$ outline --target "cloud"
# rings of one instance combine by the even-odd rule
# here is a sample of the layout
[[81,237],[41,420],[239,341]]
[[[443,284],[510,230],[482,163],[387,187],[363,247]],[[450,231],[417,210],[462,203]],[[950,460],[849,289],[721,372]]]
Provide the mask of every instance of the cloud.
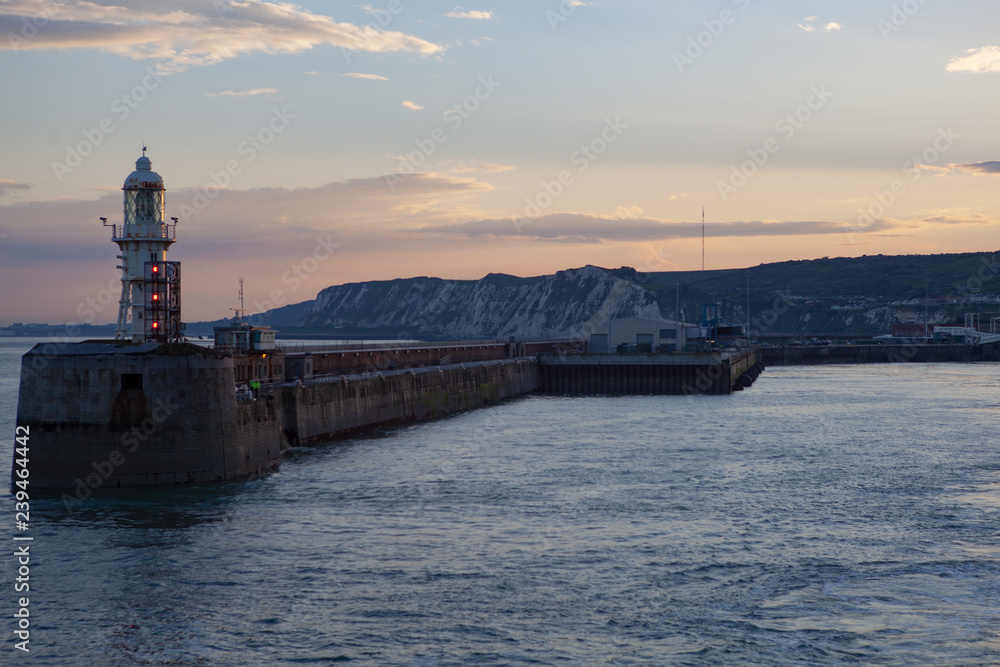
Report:
[[306,229],[353,229],[363,232],[385,231],[402,225],[429,224],[441,217],[454,221],[468,219],[469,211],[458,203],[465,198],[493,190],[493,186],[472,178],[414,172],[395,185],[391,192],[384,177],[356,178],[315,187],[293,188],[257,188],[249,190],[223,189],[202,212],[194,211],[185,216],[184,203],[194,209],[198,190],[182,189],[169,193],[169,202],[176,206],[174,215],[180,214],[182,226],[207,227],[219,225],[239,224],[244,231],[252,236],[275,233],[285,228]]
[[[546,215],[533,219],[485,219],[453,224],[424,226],[410,231],[428,234],[501,237],[506,236],[520,236],[545,240],[559,240],[572,243],[606,241],[646,241],[695,238],[701,238],[701,222],[656,219],[627,216],[601,216],[573,213],[559,213]],[[849,223],[833,221],[738,221],[732,222],[712,223],[706,227],[708,235],[715,237],[743,237],[817,235],[843,233],[851,230]],[[877,222],[866,228],[869,232],[889,228],[890,224]],[[631,215],[635,209],[626,209]]]
[[[797,27],[807,32],[813,32],[817,30],[817,27],[813,24],[818,18],[818,16],[811,16],[804,19],[804,22],[797,24]],[[841,30],[844,25],[836,22],[828,22],[823,28],[823,30],[828,32]]]
[[946,67],[947,72],[966,72],[977,73],[1000,72],[1000,46],[985,46],[978,49],[970,49],[966,52],[970,55],[953,58]]
[[[36,0],[11,0],[0,5],[0,34],[17,37],[0,40],[0,50],[95,49],[137,60],[155,60],[160,73],[174,73],[196,66],[212,65],[250,53],[294,54],[322,45],[339,47],[347,51],[382,52],[407,51],[428,55],[443,51],[441,46],[405,33],[334,21],[331,17],[313,13],[293,4],[250,0],[209,3],[196,0],[179,0],[166,5],[145,0],[103,0],[109,4],[81,0],[61,4],[40,2]],[[20,39],[23,24],[40,12],[48,19],[44,28],[29,38]]]
[[424,107],[415,103],[415,102],[409,100],[405,100],[400,104],[405,108],[413,110],[420,110],[424,109]]
[[516,167],[509,165],[494,163],[489,163],[481,162],[477,164],[479,171],[487,173],[496,173],[514,170]]
[[616,216],[620,218],[637,218],[644,212],[642,208],[638,206],[628,206],[630,207],[619,206],[616,211]]
[[205,93],[205,96],[210,97],[219,97],[223,96],[240,97],[245,97],[261,95],[266,95],[270,96],[278,94],[278,90],[273,88],[258,88],[245,91],[238,91],[228,90],[217,93]]
[[373,74],[359,73],[345,73],[340,76],[345,77],[372,80],[384,81],[388,81],[389,79],[385,77]]
[[[390,191],[383,176],[379,176],[332,182],[319,187],[285,188],[273,187],[249,189],[181,188],[169,190],[167,197],[168,215],[181,217],[178,234],[202,236],[209,243],[237,242],[232,236],[237,229],[242,241],[279,238],[286,231],[349,229],[384,232],[402,226],[465,221],[473,214],[462,202],[470,197],[492,191],[494,186],[474,178],[415,172],[394,185],[394,191]],[[122,197],[120,186],[111,191],[95,200],[52,200],[0,205],[0,218],[22,229],[18,237],[56,248],[65,236],[68,253],[84,239],[101,249],[111,238],[102,231],[98,216],[114,217],[116,211],[120,212]],[[11,260],[30,264],[34,259],[27,254]],[[3,179],[0,184],[22,185]],[[198,252],[193,245],[187,247],[187,252]],[[213,197],[205,198],[205,191],[210,189]]]
[[493,163],[482,162],[475,160],[450,160],[445,162],[436,168],[441,169],[453,174],[474,172],[481,173],[498,173],[507,171],[516,170],[516,166]]
[[287,230],[296,234],[320,234],[324,231],[316,228],[300,225],[287,225],[286,228]]
[[[320,231],[371,236],[373,244],[386,241],[393,228],[462,221],[482,212],[469,209],[464,202],[469,198],[491,191],[494,187],[473,178],[417,173],[409,175],[390,192],[383,177],[356,178],[315,187],[291,188],[220,189],[208,200],[202,188],[180,188],[167,191],[167,215],[179,216],[178,239],[184,242],[185,256],[209,257],[216,252],[235,259],[239,248],[262,258],[269,251],[281,256],[283,249],[298,242],[285,239],[288,231],[298,234]],[[0,218],[18,229],[19,253],[4,257],[2,264],[30,266],[47,258],[62,259],[82,249],[81,260],[90,252],[93,257],[102,257],[113,266],[114,248],[108,232],[100,226],[100,215],[112,219],[121,209],[122,196],[120,187],[94,200],[52,200],[0,205]]]
[[[493,190],[492,186],[472,178],[418,173],[410,175],[391,192],[382,176],[354,179],[305,188],[210,189],[214,196],[205,198],[204,189],[183,188],[167,190],[167,215],[181,218],[177,228],[178,244],[168,257],[184,261],[185,320],[222,318],[231,304],[238,277],[254,266],[248,281],[248,294],[266,295],[280,289],[288,303],[312,297],[317,290],[355,276],[397,277],[402,274],[423,275],[429,266],[444,266],[456,250],[432,236],[419,237],[396,230],[413,225],[447,224],[492,214],[469,205],[470,200]],[[121,216],[122,196],[120,186],[95,200],[55,200],[0,204],[0,220],[8,236],[0,245],[0,266],[21,279],[0,281],[0,301],[5,307],[3,316],[36,321],[79,321],[78,305],[104,289],[120,289],[120,270],[115,270],[117,249],[98,218]],[[307,277],[290,284],[288,272],[314,254],[319,238],[341,244],[344,250]],[[114,321],[118,303],[110,301],[100,312],[97,322]],[[455,239],[464,251],[475,251],[477,243]]]
[[931,216],[918,219],[917,222],[922,223],[929,223],[947,225],[972,224],[989,224],[997,222],[996,218],[980,213],[947,213],[947,214]]
[[[223,317],[232,303],[238,275],[247,275],[248,309],[261,310],[254,302],[278,291],[287,304],[313,297],[318,289],[351,280],[387,279],[445,269],[453,275],[480,275],[491,269],[531,275],[560,268],[585,260],[621,257],[621,252],[648,253],[642,242],[700,238],[701,221],[655,219],[628,204],[611,217],[564,212],[521,221],[521,232],[506,214],[476,205],[497,189],[483,180],[451,174],[413,173],[389,190],[384,176],[351,179],[314,187],[237,189],[238,182],[205,198],[206,188],[180,188],[167,191],[167,215],[181,217],[177,230],[178,244],[169,257],[184,261],[185,320],[192,321]],[[56,200],[0,204],[0,218],[8,235],[0,246],[0,265],[22,279],[0,281],[0,303],[12,305],[3,316],[32,321],[79,321],[78,305],[102,291],[117,289],[120,270],[115,270],[117,249],[98,218],[120,216],[122,196],[118,185],[95,200]],[[852,231],[875,235],[917,232],[923,227],[961,225],[984,225],[1000,223],[969,209],[923,210],[913,220],[877,220],[860,231],[854,223],[831,221],[743,221],[708,224],[708,235],[733,239],[784,236],[805,242],[808,235],[816,235],[823,248],[837,242],[830,236]],[[304,278],[296,273],[331,242],[340,247]],[[97,322],[113,321],[118,304],[112,299],[98,314]],[[25,186],[4,179],[0,186],[12,186]]]
[[0,197],[14,191],[31,189],[31,186],[27,184],[18,182],[10,179],[0,178]]
[[926,172],[933,175],[942,176],[952,173],[955,170],[950,166],[942,166],[922,164],[916,164],[911,169],[918,172]]
[[985,161],[985,162],[961,164],[949,164],[948,167],[954,169],[976,174],[1000,174],[1000,161]]
[[957,172],[964,172],[971,173],[975,175],[1000,175],[1000,161],[985,161],[976,163],[950,163],[944,166],[921,164],[913,165],[912,170],[920,172],[924,172],[941,177],[954,174]]
[[803,23],[797,24],[797,27],[803,30],[808,32],[812,32],[817,29],[811,24],[819,17],[815,16],[811,16],[806,18],[805,18]]
[[495,14],[489,11],[482,11],[475,10],[463,12],[455,11],[447,12],[445,16],[453,18],[460,18],[478,20],[488,20],[494,18]]

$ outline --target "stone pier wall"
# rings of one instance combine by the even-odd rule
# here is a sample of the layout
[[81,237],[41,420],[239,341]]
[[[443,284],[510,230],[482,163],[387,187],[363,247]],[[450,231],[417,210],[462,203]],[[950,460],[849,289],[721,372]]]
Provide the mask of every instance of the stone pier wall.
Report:
[[306,383],[287,383],[274,389],[285,434],[291,444],[303,444],[341,436],[383,425],[399,424],[433,418],[494,404],[500,401],[534,392],[539,389],[538,365],[533,359],[510,359],[358,375],[348,375],[311,381]]
[[994,360],[998,360],[997,345],[914,345],[836,345],[765,347],[758,350],[759,359],[767,366],[878,363],[891,363],[910,362],[921,363],[944,362],[972,362]]
[[282,435],[273,401],[236,402],[233,359],[194,345],[118,345],[110,343],[41,344],[23,356],[17,423],[29,429],[30,482],[33,488],[60,489],[81,500],[99,487],[119,487],[222,480],[249,475],[275,467],[281,457]]
[[647,354],[619,354],[539,355],[539,363],[543,393],[562,395],[670,395],[693,394],[730,394],[739,378],[757,362],[755,351],[740,353]]
[[663,393],[730,393],[736,380],[756,362],[753,354],[663,355],[542,355],[542,360],[524,357],[334,376],[264,386],[255,400],[237,400],[233,358],[193,345],[92,343],[39,345],[23,357],[17,424],[29,427],[31,487],[61,490],[66,501],[84,500],[99,488],[214,481],[250,476],[276,467],[287,446],[319,442],[382,426],[426,420],[489,405],[539,391],[568,394]]

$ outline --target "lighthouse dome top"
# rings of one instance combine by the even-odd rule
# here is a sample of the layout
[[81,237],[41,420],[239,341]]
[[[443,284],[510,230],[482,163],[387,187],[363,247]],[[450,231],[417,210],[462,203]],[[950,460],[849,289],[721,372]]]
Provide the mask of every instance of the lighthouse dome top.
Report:
[[146,156],[144,147],[142,156],[136,161],[135,170],[126,178],[123,189],[164,189],[163,180],[157,173],[151,170],[152,163],[150,159]]

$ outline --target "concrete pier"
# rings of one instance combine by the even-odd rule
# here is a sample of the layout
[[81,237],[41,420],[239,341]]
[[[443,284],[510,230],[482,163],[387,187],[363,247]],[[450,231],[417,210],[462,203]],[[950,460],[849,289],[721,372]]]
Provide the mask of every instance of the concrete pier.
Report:
[[305,382],[288,382],[273,388],[278,403],[281,407],[280,419],[286,436],[293,445],[320,441],[384,425],[400,424],[438,417],[493,404],[503,400],[535,392],[540,386],[538,367],[534,359],[521,358],[328,377]]
[[1000,347],[996,344],[974,345],[912,344],[908,345],[840,345],[763,347],[758,350],[759,359],[767,366],[878,363],[902,363],[971,362],[1000,360]]
[[38,345],[23,357],[17,423],[29,431],[32,488],[59,490],[70,507],[103,488],[213,481],[252,476],[277,467],[288,446],[317,442],[382,426],[425,420],[484,406],[539,390],[538,364],[530,357],[317,377],[311,380],[264,384],[255,397],[237,400],[233,357],[208,348],[187,344],[93,342],[89,343]]
[[[751,385],[759,371],[756,353],[656,354],[577,354],[564,352],[453,363],[450,354],[488,355],[527,351],[524,344],[502,344],[492,347],[432,349],[398,353],[377,361],[393,366],[413,362],[415,354],[437,360],[434,365],[299,377],[283,382],[264,381],[259,388],[237,397],[234,356],[186,343],[142,343],[96,341],[87,343],[38,345],[23,357],[17,422],[30,430],[31,487],[61,490],[68,504],[84,500],[99,488],[215,481],[256,475],[276,467],[287,447],[328,440],[382,426],[408,423],[449,415],[537,392],[573,395],[624,394],[726,394]],[[310,359],[356,368],[355,359],[319,352]],[[293,359],[285,374],[307,368]],[[548,345],[548,349],[573,350],[571,346]]]
[[569,355],[541,354],[538,358],[542,392],[547,394],[566,395],[633,395],[729,394],[736,388],[740,380],[758,362],[755,351],[734,353],[658,354],[589,354]]
[[31,488],[64,489],[80,500],[99,488],[224,480],[259,473],[278,466],[284,444],[273,406],[269,401],[236,401],[232,358],[192,344],[94,342],[90,343],[37,345],[22,358],[17,424],[29,428]]

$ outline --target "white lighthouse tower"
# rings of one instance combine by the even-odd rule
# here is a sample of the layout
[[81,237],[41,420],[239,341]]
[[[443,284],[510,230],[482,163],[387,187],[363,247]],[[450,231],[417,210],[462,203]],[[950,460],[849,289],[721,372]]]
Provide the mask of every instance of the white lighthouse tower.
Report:
[[115,336],[116,340],[176,342],[183,340],[183,325],[180,319],[180,262],[165,262],[165,253],[174,242],[177,218],[172,218],[173,225],[164,222],[165,192],[162,178],[151,169],[151,160],[144,153],[136,162],[136,169],[126,179],[124,185],[124,220],[122,225],[108,224],[106,218],[100,218],[105,225],[112,227],[112,239],[120,248],[118,268],[122,270],[122,288]]

